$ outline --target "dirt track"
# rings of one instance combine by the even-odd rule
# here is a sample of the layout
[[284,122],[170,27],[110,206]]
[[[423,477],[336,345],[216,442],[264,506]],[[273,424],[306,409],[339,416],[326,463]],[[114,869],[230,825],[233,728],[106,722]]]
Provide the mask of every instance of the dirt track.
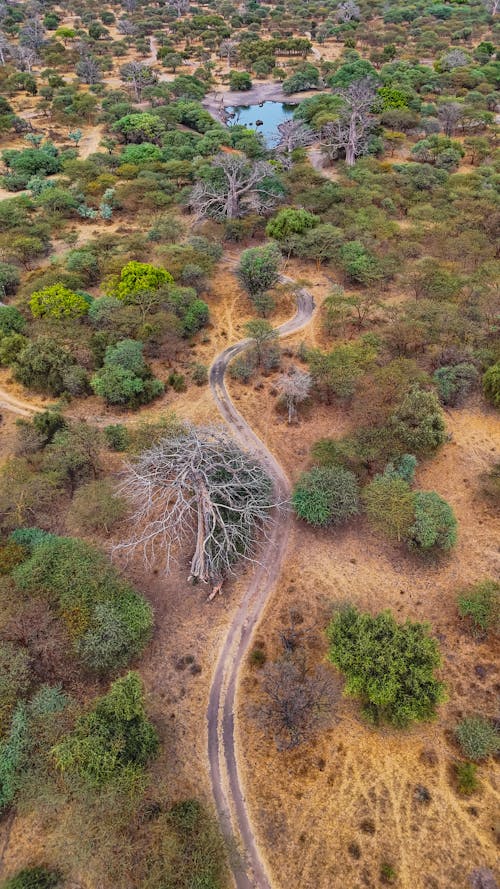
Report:
[[[221,826],[228,839],[237,837],[240,853],[233,862],[233,871],[237,889],[271,889],[271,883],[252,828],[240,779],[234,732],[234,713],[239,671],[250,644],[254,628],[279,577],[281,565],[287,548],[291,515],[287,506],[282,506],[248,588],[230,626],[216,666],[210,691],[207,713],[208,731],[208,752],[211,784]],[[217,407],[235,435],[246,448],[256,455],[273,480],[276,502],[285,504],[290,494],[290,483],[282,467],[236,409],[225,387],[224,378],[227,367],[234,357],[248,347],[250,340],[243,340],[229,347],[215,359],[210,370],[209,382]],[[314,311],[314,301],[309,291],[302,289],[297,292],[297,311],[295,316],[277,329],[281,338],[296,332],[308,324]],[[283,283],[291,283],[291,279],[282,277]]]

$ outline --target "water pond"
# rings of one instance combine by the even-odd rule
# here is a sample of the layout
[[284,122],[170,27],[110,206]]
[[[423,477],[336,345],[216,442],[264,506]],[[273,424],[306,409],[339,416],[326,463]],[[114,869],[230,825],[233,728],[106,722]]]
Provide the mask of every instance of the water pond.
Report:
[[241,125],[261,133],[268,148],[274,147],[278,139],[278,125],[291,118],[296,107],[297,106],[274,101],[266,101],[261,104],[230,106],[225,109],[230,116],[227,126]]

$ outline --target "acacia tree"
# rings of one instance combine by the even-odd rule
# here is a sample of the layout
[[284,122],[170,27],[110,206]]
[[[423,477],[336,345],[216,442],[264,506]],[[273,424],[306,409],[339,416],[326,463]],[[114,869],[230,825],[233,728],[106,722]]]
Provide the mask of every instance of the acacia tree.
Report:
[[312,384],[312,379],[310,374],[301,370],[296,367],[291,367],[288,373],[279,375],[276,385],[278,390],[284,399],[288,410],[288,423],[290,424],[297,419],[298,413],[297,408],[299,404],[306,400],[309,395]]
[[272,482],[256,459],[240,449],[224,430],[214,427],[191,427],[175,435],[164,439],[140,455],[136,461],[127,466],[121,492],[134,504],[130,539],[118,545],[118,549],[127,550],[141,549],[147,565],[151,565],[160,556],[168,574],[173,554],[188,538],[195,538],[195,547],[190,566],[190,580],[212,583],[215,592],[220,590],[224,578],[240,558],[251,560],[255,553],[257,532],[272,524]]
[[190,204],[197,214],[203,217],[210,217],[220,220],[239,218],[249,211],[260,212],[273,208],[277,202],[281,193],[278,181],[270,164],[264,161],[253,162],[240,154],[227,154],[221,153],[214,158],[206,177],[197,182],[191,194]]
[[340,151],[344,151],[347,165],[353,166],[357,158],[366,152],[372,119],[371,109],[375,98],[375,86],[372,78],[364,77],[352,82],[348,87],[338,89],[334,92],[344,100],[344,108],[340,110],[338,118],[326,124],[322,131],[322,139],[323,145],[330,160],[335,159]]

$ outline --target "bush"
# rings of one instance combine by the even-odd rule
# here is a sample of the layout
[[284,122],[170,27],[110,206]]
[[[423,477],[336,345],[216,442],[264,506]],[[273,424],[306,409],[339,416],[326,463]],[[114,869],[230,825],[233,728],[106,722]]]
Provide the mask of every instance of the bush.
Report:
[[6,641],[0,641],[0,737],[4,732],[10,719],[13,710],[19,697],[23,697],[27,692],[31,683],[30,657],[27,649]]
[[455,736],[457,741],[463,754],[469,759],[473,761],[479,761],[487,758],[488,756],[497,754],[500,749],[500,734],[491,721],[480,716],[465,717],[456,727]]
[[21,333],[25,330],[26,322],[19,310],[13,306],[0,305],[0,337],[3,336],[14,333]]
[[398,478],[402,479],[408,484],[413,484],[417,462],[416,458],[410,454],[403,454],[402,456],[395,460],[388,463],[384,470],[383,477],[393,479]]
[[388,429],[392,439],[404,451],[414,453],[417,457],[429,455],[439,447],[446,439],[446,435],[442,412],[436,395],[415,385],[407,394],[391,416],[388,425]]
[[[141,652],[150,636],[152,627],[152,613],[150,607],[140,595],[120,577],[105,555],[93,547],[77,539],[49,536],[32,548],[31,556],[11,573],[18,588],[34,595],[46,595],[64,620],[73,639],[76,652],[93,672],[102,674],[125,665],[132,658]],[[21,534],[21,542],[26,538]]]
[[500,408],[500,363],[496,363],[488,368],[484,374],[482,379],[483,391],[485,396],[495,407]]
[[152,378],[150,370],[143,357],[143,346],[141,342],[129,339],[125,339],[107,347],[103,367],[93,375],[90,382],[94,392],[105,399],[108,404],[126,405],[130,407],[135,407],[149,402],[164,392],[164,386],[159,380]]
[[74,731],[53,748],[53,755],[56,765],[61,772],[76,776],[92,787],[99,789],[107,785],[131,784],[142,772],[149,760],[156,754],[158,747],[157,733],[147,718],[144,705],[143,687],[138,674],[130,672],[125,676],[116,680],[107,694],[97,700],[90,711],[78,719]]
[[78,532],[86,533],[104,531],[107,535],[117,523],[122,519],[126,512],[126,502],[115,494],[113,486],[110,481],[105,479],[92,481],[80,487],[75,494],[71,503],[67,517],[69,527]]
[[399,477],[384,476],[376,476],[373,481],[363,489],[361,496],[370,525],[378,532],[399,542],[406,540],[414,518],[414,495],[410,489],[408,483]]
[[455,769],[457,781],[457,788],[459,792],[464,795],[470,795],[478,789],[479,785],[477,777],[477,765],[469,762],[461,762],[456,764]]
[[42,866],[22,869],[13,876],[9,878],[2,884],[1,889],[54,889],[61,885],[62,879],[60,873]]
[[57,536],[39,528],[20,528],[12,532],[9,539],[30,552],[31,553],[38,546],[51,540],[56,540]]
[[64,349],[58,342],[48,337],[44,337],[34,342],[28,343],[19,353],[13,366],[13,373],[15,380],[28,388],[54,396],[61,395],[65,390],[65,375],[68,370],[76,365],[75,360],[68,350]]
[[297,516],[313,526],[339,525],[359,512],[359,491],[355,475],[342,467],[335,467],[325,468],[315,467],[302,475],[296,485],[292,497],[292,503]]
[[425,551],[436,549],[447,551],[455,546],[457,537],[457,522],[451,506],[435,492],[419,492],[414,493],[413,505],[414,509],[414,522],[408,530],[408,540],[409,546]]
[[114,424],[104,427],[104,434],[108,445],[111,450],[119,452],[125,451],[128,447],[130,443],[130,437],[127,428],[121,424]]
[[8,574],[12,571],[15,566],[19,564],[24,560],[26,553],[25,549],[14,541],[11,540],[0,546],[0,576]]
[[233,91],[249,91],[252,87],[252,81],[249,73],[244,71],[233,71],[230,72],[229,79],[229,88]]
[[458,597],[457,604],[460,617],[469,619],[474,633],[500,633],[500,583],[490,579],[476,583],[467,589]]
[[435,371],[433,378],[436,385],[440,401],[444,404],[450,406],[455,406],[463,401],[470,392],[477,384],[479,380],[479,375],[477,369],[471,364],[464,363],[452,366],[444,366]]
[[444,699],[444,686],[433,674],[442,664],[436,640],[430,636],[426,625],[407,621],[403,624],[397,624],[389,610],[373,617],[369,614],[359,612],[352,606],[346,606],[335,615],[326,631],[330,644],[329,658],[346,676],[345,693],[362,699],[365,715],[374,722],[386,721],[398,727],[405,727],[414,722],[433,718],[438,704]]
[[73,291],[61,284],[56,284],[32,293],[29,303],[31,311],[34,317],[46,317],[58,320],[65,318],[78,318],[88,314],[89,302],[82,294]]
[[19,270],[16,265],[4,262],[0,262],[0,296],[11,295],[15,292],[20,282],[20,277]]

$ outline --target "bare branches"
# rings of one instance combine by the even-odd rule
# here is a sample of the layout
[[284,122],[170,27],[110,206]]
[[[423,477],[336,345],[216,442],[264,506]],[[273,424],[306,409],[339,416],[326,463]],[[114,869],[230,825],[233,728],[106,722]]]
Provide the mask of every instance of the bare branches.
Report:
[[325,125],[322,131],[322,141],[330,160],[335,159],[340,151],[344,151],[347,165],[353,166],[357,158],[367,151],[370,128],[372,120],[371,110],[375,96],[375,88],[372,78],[366,77],[352,82],[346,89],[338,89],[334,91],[345,101],[345,108],[341,110],[338,119]]
[[265,699],[258,709],[257,716],[265,732],[273,735],[278,750],[291,749],[308,740],[314,732],[324,723],[332,719],[332,711],[336,696],[332,673],[326,666],[319,665],[313,670],[308,670],[302,657],[285,657],[264,667],[262,671],[263,678],[262,687]]
[[286,403],[288,411],[288,423],[290,424],[297,419],[297,408],[299,404],[306,400],[309,395],[312,384],[312,379],[310,374],[302,371],[298,368],[294,366],[289,369],[288,373],[279,375],[276,385],[278,390],[283,397]]
[[275,190],[266,186],[266,180],[272,177],[274,173],[272,166],[264,161],[252,162],[242,155],[221,153],[214,158],[212,165],[215,174],[198,182],[193,189],[190,204],[201,217],[210,217],[221,220],[238,218],[250,211],[259,212],[273,207],[279,198]]
[[150,565],[161,559],[168,573],[173,553],[189,538],[195,538],[195,547],[190,566],[190,579],[217,585],[233,568],[234,563],[241,558],[251,560],[255,552],[256,534],[272,522],[272,483],[256,459],[241,450],[224,430],[217,428],[191,428],[183,433],[164,439],[143,454],[132,464],[128,465],[121,491],[133,503],[132,534],[129,540],[121,543],[117,548],[123,550],[141,549],[146,563]]
[[303,122],[296,120],[288,120],[278,125],[278,130],[280,137],[277,146],[277,150],[281,153],[290,154],[294,149],[310,145],[314,140],[314,135],[311,129]]

